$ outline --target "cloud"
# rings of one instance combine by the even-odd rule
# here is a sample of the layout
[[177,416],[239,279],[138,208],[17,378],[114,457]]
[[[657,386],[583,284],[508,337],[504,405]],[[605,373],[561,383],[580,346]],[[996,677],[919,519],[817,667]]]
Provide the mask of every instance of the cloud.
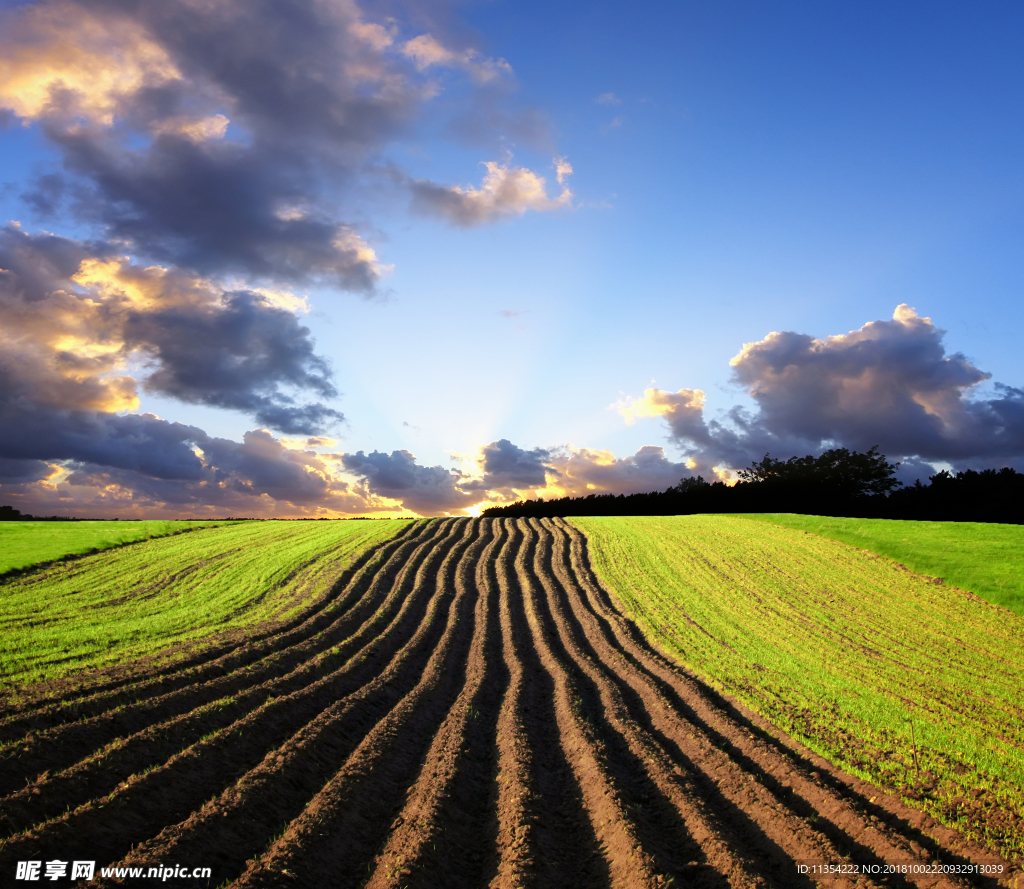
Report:
[[572,191],[564,182],[573,169],[564,158],[555,158],[557,180],[562,186],[562,191],[555,197],[548,197],[545,179],[529,169],[506,166],[496,162],[484,162],[486,171],[481,187],[463,186],[444,186],[425,180],[409,180],[407,184],[412,193],[414,211],[442,218],[458,226],[469,227],[524,214],[529,210],[544,212],[572,207]]
[[627,398],[614,404],[629,425],[642,418],[661,417],[666,421],[672,440],[690,452],[690,465],[700,473],[710,476],[716,466],[737,467],[747,466],[755,453],[757,460],[768,450],[781,444],[776,438],[763,434],[739,411],[730,416],[733,423],[743,426],[743,434],[716,420],[707,420],[704,415],[706,396],[702,390],[684,389],[672,392],[649,387],[640,399]]
[[10,460],[44,461],[49,462],[69,461],[80,464],[93,464],[165,480],[201,480],[204,474],[203,462],[193,449],[194,445],[206,443],[209,439],[201,429],[160,419],[152,414],[130,414],[125,416],[99,411],[50,408],[27,404],[5,392],[0,398],[0,456]]
[[[97,137],[85,130],[62,134],[58,138],[70,168],[83,174],[87,184],[67,189],[75,194],[71,210],[82,220],[99,224],[106,237],[149,257],[205,275],[241,275],[249,279],[295,284],[322,283],[370,295],[390,269],[378,261],[375,251],[350,226],[335,219],[310,194],[314,187],[312,170],[301,170],[301,160],[279,158],[276,151],[229,141],[199,144],[183,133],[159,135],[142,158],[129,158],[97,141]],[[46,196],[33,195],[37,205]],[[297,212],[296,205],[308,208]]]
[[309,329],[300,325],[283,294],[249,291],[224,291],[207,280],[157,266],[141,267],[99,245],[91,245],[47,234],[32,235],[13,225],[0,230],[0,347],[0,397],[5,403],[50,410],[74,409],[113,412],[137,409],[139,381],[146,390],[193,403],[244,411],[265,425],[292,433],[313,433],[343,418],[339,412],[320,403],[297,403],[295,393],[307,393],[327,399],[337,396],[327,361],[315,354]]
[[[213,437],[194,426],[172,423],[150,414],[121,416],[89,411],[50,411],[2,404],[0,412],[0,497],[31,514],[71,514],[103,517],[120,516],[245,515],[270,516],[352,514],[392,510],[395,506],[366,496],[339,473],[333,456],[293,446],[263,430],[248,431],[240,442]],[[13,434],[8,422],[13,419],[21,424],[22,435]]]
[[976,388],[991,377],[960,353],[947,354],[943,341],[945,332],[907,305],[899,305],[890,321],[872,321],[858,330],[821,339],[792,332],[772,332],[760,341],[746,344],[731,362],[735,382],[744,387],[758,408],[754,414],[734,408],[723,422],[704,418],[704,392],[687,389],[671,392],[649,388],[641,399],[628,399],[616,405],[629,423],[640,417],[660,416],[667,422],[671,439],[688,450],[699,465],[742,467],[770,452],[779,458],[839,445],[863,451],[877,444],[890,458],[959,463],[1005,461],[1024,457],[1024,391],[996,382],[994,397],[977,397]]
[[[205,274],[230,274],[291,283],[320,281],[363,293],[371,293],[386,270],[351,225],[335,216],[337,194],[325,194],[324,182],[351,179],[365,158],[402,130],[427,98],[423,83],[353,3],[288,2],[254,5],[237,0],[202,5],[178,0],[137,4],[129,10],[92,0],[56,0],[31,5],[5,15],[0,103],[26,122],[37,121],[64,156],[64,171],[43,181],[28,195],[36,207],[56,210],[54,196],[65,195],[66,208],[82,220],[99,224],[107,237],[148,257]],[[281,213],[284,206],[304,208],[300,214]]]
[[43,408],[0,399],[0,499],[32,514],[74,514],[100,517],[210,515],[288,516],[412,512],[427,516],[468,512],[482,504],[505,502],[522,497],[633,493],[663,489],[692,474],[686,464],[669,461],[660,447],[648,446],[629,457],[617,458],[608,451],[569,447],[524,449],[505,439],[482,446],[469,462],[472,473],[420,464],[410,451],[341,453],[312,450],[333,447],[337,442],[322,437],[278,438],[265,429],[248,431],[241,442],[211,436],[197,427],[167,421],[152,414],[117,415],[99,411]]
[[480,83],[486,83],[511,74],[513,69],[505,59],[489,59],[482,56],[474,48],[458,52],[445,47],[429,34],[423,34],[412,39],[405,43],[402,49],[403,54],[413,60],[418,70],[422,71],[431,67],[455,67],[462,68],[475,80]]
[[146,313],[132,313],[125,325],[125,348],[141,350],[157,367],[145,380],[145,390],[188,402],[245,411],[261,423],[288,433],[314,433],[343,418],[340,413],[319,403],[296,406],[282,388],[288,386],[329,399],[337,395],[326,360],[314,353],[309,329],[298,324],[293,314],[268,304],[260,294],[245,291],[223,294],[217,301],[184,308],[174,307]]
[[502,439],[481,447],[478,463],[483,473],[484,486],[489,489],[504,488],[519,489],[545,486],[548,470],[546,462],[551,456],[551,451],[539,448],[527,451],[515,445],[507,439]]
[[82,4],[51,3],[30,6],[5,16],[5,39],[0,61],[0,103],[25,120],[58,115],[111,126],[125,95],[179,80],[182,76],[168,52],[150,36],[143,24],[122,15],[105,15]]
[[156,123],[153,130],[156,135],[171,135],[182,136],[196,142],[202,142],[212,139],[223,139],[226,134],[229,121],[224,114],[216,114],[208,117],[196,118],[183,117],[171,118]]
[[614,92],[607,92],[597,96],[594,101],[599,104],[615,106],[620,105],[622,101]]
[[[439,467],[421,467],[409,452],[346,455],[314,452],[334,446],[318,432],[344,419],[330,402],[338,395],[329,365],[301,320],[310,305],[297,291],[319,284],[372,296],[390,271],[367,240],[367,206],[390,147],[412,136],[428,117],[431,129],[491,130],[490,137],[543,132],[542,116],[511,104],[511,66],[447,37],[427,8],[410,11],[420,25],[411,33],[404,21],[367,14],[352,0],[280,0],[276,2],[168,0],[39,0],[0,11],[0,123],[34,127],[58,153],[60,159],[24,187],[26,208],[91,234],[70,238],[7,226],[0,236],[0,492],[34,512],[159,513],[180,509],[271,515],[392,509],[391,491],[412,508],[429,512],[459,510],[481,498],[480,481]],[[489,163],[480,188],[414,183],[422,207],[464,226],[571,205],[570,164],[555,156],[553,172],[561,193],[549,198],[544,178],[528,169]],[[244,412],[261,426],[236,443],[138,410],[146,391],[190,404]],[[462,88],[442,107],[433,100],[453,81]]]
[[556,171],[556,177],[559,184],[564,184],[568,177],[573,174],[573,169],[570,163],[563,157],[556,157],[554,160]]
[[419,465],[414,455],[406,450],[396,450],[389,455],[375,450],[369,454],[359,451],[354,454],[342,454],[341,459],[344,468],[361,479],[370,495],[398,500],[407,509],[423,515],[440,515],[469,508],[480,499],[479,494],[461,489],[462,474],[439,466],[429,467]]
[[23,460],[0,458],[0,483],[24,483],[36,482],[51,477],[57,467],[40,460]]
[[552,485],[554,496],[585,496],[591,494],[629,494],[663,490],[678,483],[682,477],[688,477],[693,474],[685,462],[673,462],[666,457],[663,448],[656,446],[643,446],[632,456],[617,458],[611,451],[568,447],[555,450],[548,462],[548,467],[558,478]]
[[[977,455],[979,449],[1000,451],[999,438],[1007,440],[1005,425],[999,433],[995,425],[987,422],[964,396],[990,375],[973,366],[961,353],[947,355],[942,342],[943,332],[908,306],[898,306],[891,321],[873,321],[856,331],[820,340],[794,333],[771,333],[763,341],[747,344],[730,363],[737,381],[747,389],[759,405],[763,425],[772,433],[786,433],[810,440],[837,439],[859,446],[877,440],[893,452],[942,459]],[[1008,446],[1018,449],[1023,441],[1018,439]]]
[[[38,212],[72,217],[91,225],[124,251],[208,277],[242,276],[251,289],[261,284],[323,284],[371,295],[389,271],[354,225],[354,193],[365,181],[368,166],[397,139],[411,134],[440,88],[430,74],[439,68],[455,68],[488,93],[488,120],[509,102],[487,86],[512,75],[506,60],[486,58],[473,48],[451,49],[429,32],[403,41],[397,20],[372,21],[353,0],[284,0],[280,2],[152,0],[127,5],[95,0],[42,0],[5,12],[0,23],[0,111],[37,125],[62,155],[62,169],[41,175],[23,197]],[[501,171],[507,185],[538,210],[544,202],[527,193],[532,182],[519,171]],[[504,215],[496,205],[469,214],[475,222]],[[472,91],[450,111],[456,118],[476,101]]]
[[470,472],[419,465],[414,455],[408,451],[343,454],[340,459],[345,469],[361,480],[367,498],[382,497],[400,501],[406,509],[425,515],[437,515],[467,511],[483,503],[499,503],[526,497],[584,496],[590,494],[646,492],[665,489],[692,473],[685,463],[675,463],[669,460],[661,447],[645,446],[632,456],[619,459],[607,451],[570,447],[524,449],[505,438],[480,447],[475,456],[464,458]]
[[346,470],[361,479],[367,498],[378,496],[400,501],[405,508],[427,516],[468,511],[481,504],[506,502],[522,498],[573,496],[596,494],[626,494],[662,490],[693,474],[686,463],[669,461],[661,447],[645,446],[634,455],[619,459],[609,451],[568,446],[525,449],[504,438],[480,446],[475,455],[462,458],[467,471],[421,466],[409,451],[344,454],[340,458]]
[[596,494],[628,494],[662,490],[678,483],[681,478],[693,474],[685,462],[676,463],[666,457],[663,448],[656,446],[643,446],[635,455],[619,458],[609,451],[568,445],[551,448],[524,449],[504,438],[481,447],[477,455],[466,462],[475,466],[474,474],[461,476],[460,487],[489,502],[505,502],[522,498],[577,496]]

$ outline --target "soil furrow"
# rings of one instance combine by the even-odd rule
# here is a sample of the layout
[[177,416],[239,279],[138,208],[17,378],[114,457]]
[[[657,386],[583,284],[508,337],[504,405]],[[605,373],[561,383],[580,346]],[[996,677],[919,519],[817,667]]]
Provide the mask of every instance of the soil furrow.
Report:
[[155,860],[204,860],[217,868],[217,874],[236,876],[244,870],[247,862],[265,848],[272,837],[279,834],[299,815],[370,732],[416,684],[452,614],[447,610],[452,602],[449,579],[455,565],[465,561],[474,562],[487,540],[477,535],[464,538],[461,545],[448,551],[438,573],[426,614],[413,638],[364,686],[331,706],[279,747],[269,752],[260,764],[180,824],[169,826],[151,840],[136,847],[123,863],[127,866]]
[[587,813],[584,796],[556,717],[556,681],[541,659],[533,640],[526,597],[517,565],[525,539],[517,520],[506,519],[510,543],[504,548],[496,571],[502,594],[503,641],[506,647],[505,657],[521,667],[521,690],[516,701],[507,701],[505,718],[510,728],[507,739],[507,773],[510,779],[499,815],[508,827],[499,834],[501,861],[493,886],[502,885],[502,873],[510,873],[515,885],[543,886],[554,885],[610,886],[611,874],[595,827]]
[[[600,709],[607,715],[664,796],[684,815],[687,824],[701,839],[715,872],[730,874],[742,859],[736,879],[741,885],[761,874],[768,880],[795,886],[809,886],[810,880],[798,874],[793,860],[827,860],[842,863],[844,857],[804,822],[793,817],[779,805],[752,813],[751,797],[760,787],[742,780],[734,785],[740,790],[734,794],[718,789],[732,775],[717,773],[718,786],[705,780],[705,775],[683,748],[693,727],[665,716],[666,702],[603,637],[600,628],[583,606],[572,578],[564,570],[563,533],[546,521],[540,529],[543,551],[534,566],[546,588],[563,642],[580,668],[600,688]],[[736,765],[723,756],[711,765],[715,771]],[[654,829],[647,834],[663,843],[667,831]],[[676,873],[691,882],[697,875],[691,870]]]
[[497,588],[489,583],[485,569],[499,541],[492,536],[471,574],[462,564],[456,578],[456,589],[472,598],[475,588],[475,628],[462,689],[432,743],[418,777],[377,861],[367,889],[394,889],[413,884],[439,884],[450,888],[478,889],[495,869],[494,854],[497,827],[494,817],[495,740],[499,705],[508,675],[492,661],[500,628],[497,617]]
[[[19,791],[0,800],[0,829],[9,835],[97,797],[112,792],[121,781],[164,762],[202,737],[242,719],[270,699],[298,692],[321,679],[353,668],[347,662],[358,654],[361,647],[395,631],[399,624],[380,627],[398,608],[399,618],[407,624],[416,616],[409,610],[416,598],[406,595],[406,583],[413,583],[415,571],[432,550],[419,547],[405,563],[377,611],[350,637],[330,647],[350,625],[303,644],[310,656],[290,673],[247,688],[217,704],[201,706],[182,715],[112,742],[96,753],[59,773],[31,783]],[[456,532],[457,526],[452,522],[447,533],[431,539],[444,541]],[[258,679],[256,670],[241,675]]]
[[[570,523],[557,519],[555,524],[569,537],[568,569],[582,593],[580,613],[589,613],[595,622],[592,638],[602,637],[619,652],[619,674],[635,678],[655,690],[661,704],[647,708],[660,728],[679,743],[681,755],[691,756],[709,792],[718,794],[735,785],[737,798],[743,799],[744,788],[755,793],[758,805],[747,805],[745,814],[758,809],[766,820],[781,805],[794,817],[806,821],[836,850],[824,860],[835,861],[850,857],[861,863],[880,864],[885,861],[931,861],[938,852],[945,861],[964,862],[970,859],[939,845],[909,822],[921,823],[924,817],[891,798],[886,800],[889,812],[875,802],[887,796],[876,788],[841,773],[753,714],[743,711],[679,668],[649,646],[637,629],[615,609],[588,562],[585,539]],[[995,886],[996,881],[980,876],[963,879],[892,875],[887,885],[962,885]],[[780,839],[791,844],[794,833],[779,831]],[[973,849],[975,858],[991,860],[992,855]],[[804,860],[823,860],[820,854],[806,855]]]
[[664,882],[665,876],[656,872],[656,863],[642,847],[636,820],[623,797],[623,789],[610,773],[608,751],[585,708],[585,689],[577,676],[567,669],[566,659],[557,642],[557,631],[545,617],[544,593],[534,579],[531,569],[537,554],[538,535],[534,529],[524,523],[522,527],[523,543],[517,554],[515,568],[522,592],[533,645],[545,669],[553,678],[555,689],[555,717],[561,744],[583,794],[584,806],[607,860],[613,887],[652,887]]
[[[353,754],[265,854],[253,861],[234,885],[241,887],[278,886],[283,872],[293,878],[294,885],[350,887],[360,886],[372,873],[375,855],[388,833],[388,827],[400,812],[436,732],[460,692],[474,634],[476,595],[467,585],[456,591],[446,626],[417,685],[365,737]],[[451,577],[439,584],[437,595],[449,595],[454,584]]]
[[[708,813],[701,795],[695,789],[686,763],[673,760],[646,724],[642,700],[638,709],[627,706],[621,687],[598,658],[571,611],[571,605],[552,571],[552,536],[549,529],[531,521],[539,542],[531,565],[539,586],[544,590],[545,618],[554,629],[551,646],[577,680],[581,708],[604,746],[607,768],[620,791],[623,804],[631,814],[638,843],[655,864],[658,873],[689,885],[726,886],[759,886],[762,860],[746,851],[735,835]],[[806,881],[797,879],[792,885],[806,885]]]
[[[260,701],[259,691],[269,682],[297,683],[291,688],[283,688],[285,694],[302,686],[304,674],[323,666],[316,658],[333,646],[340,649],[329,656],[331,663],[338,663],[343,648],[350,650],[352,645],[346,637],[361,618],[366,622],[354,634],[364,638],[389,617],[401,594],[402,579],[413,576],[420,562],[430,554],[438,538],[445,539],[455,533],[455,524],[437,524],[438,534],[432,535],[409,553],[398,554],[384,565],[393,572],[371,577],[363,598],[371,600],[371,608],[362,608],[359,601],[313,638],[303,638],[294,643],[281,639],[282,649],[270,642],[262,659],[207,681],[170,692],[157,698],[121,707],[98,716],[66,724],[32,736],[21,747],[8,751],[4,776],[0,777],[0,792],[10,793],[42,773],[63,770],[99,751],[119,738],[126,738],[173,721],[211,702],[235,695],[241,698],[255,696]],[[398,575],[399,580],[392,582],[391,573]]]
[[507,541],[512,520],[495,522],[503,544],[496,559],[486,567],[488,584],[499,591],[499,606],[502,662],[509,677],[496,728],[496,743],[498,755],[498,782],[497,805],[498,831],[496,842],[498,857],[497,872],[489,885],[518,889],[531,883],[532,859],[536,844],[533,834],[534,809],[536,804],[530,784],[533,754],[524,722],[523,704],[524,686],[524,667],[514,641],[508,577],[512,573],[513,553]]
[[10,739],[16,729],[39,734],[49,725],[63,725],[158,699],[163,700],[179,689],[185,690],[245,669],[299,644],[324,629],[326,623],[348,615],[349,610],[367,597],[376,578],[401,569],[410,554],[431,535],[440,532],[438,523],[417,523],[421,533],[398,536],[370,551],[358,566],[346,573],[344,585],[336,585],[336,595],[317,613],[306,613],[294,626],[278,627],[267,633],[257,633],[228,652],[196,666],[180,661],[166,668],[167,674],[145,677],[108,692],[102,691],[82,700],[55,703],[38,711],[17,716],[4,725],[5,737]]
[[[86,851],[114,860],[124,855],[130,845],[154,836],[164,827],[187,818],[194,809],[262,761],[264,757],[335,701],[355,691],[379,673],[408,636],[399,637],[377,637],[344,668],[297,693],[272,699],[239,721],[184,750],[159,767],[143,775],[135,777],[107,797],[91,801],[71,813],[9,840],[7,847],[27,856],[34,850],[54,845],[69,850],[68,855]],[[417,580],[408,601],[421,600],[416,616],[422,624],[430,596],[421,592],[431,587],[440,568],[437,564],[454,547],[465,548],[469,526],[452,524],[459,529],[458,540],[449,537],[430,554],[417,572]],[[433,637],[426,638],[422,645],[424,662],[429,655]],[[406,609],[395,618],[398,622],[406,614],[412,622],[411,609]],[[129,842],[124,827],[129,820],[132,824]]]

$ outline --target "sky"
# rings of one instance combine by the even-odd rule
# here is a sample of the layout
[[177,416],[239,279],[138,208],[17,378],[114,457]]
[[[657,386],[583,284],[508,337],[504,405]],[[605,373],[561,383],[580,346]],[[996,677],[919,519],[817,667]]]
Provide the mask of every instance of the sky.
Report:
[[941,470],[1024,465],[1024,321],[1023,10],[1018,3],[719,3],[349,2],[345,0],[0,0],[0,501],[30,513],[98,517],[460,515],[519,498],[662,490],[692,475],[728,481],[757,459],[878,446],[908,484]]

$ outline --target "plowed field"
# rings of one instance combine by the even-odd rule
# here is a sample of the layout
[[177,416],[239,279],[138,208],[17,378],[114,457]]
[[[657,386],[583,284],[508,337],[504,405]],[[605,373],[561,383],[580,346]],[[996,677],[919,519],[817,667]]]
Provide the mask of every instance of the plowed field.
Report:
[[[412,525],[381,548],[328,600],[331,612],[204,661],[197,658],[51,705],[26,705],[0,722],[0,820],[5,838],[0,874],[10,882],[16,860],[96,860],[98,886],[117,882],[100,876],[100,867],[179,865],[213,868],[210,885],[330,887],[632,886],[809,886],[814,885],[997,886],[996,878],[902,875],[821,879],[814,865],[963,864],[983,854],[868,785],[836,771],[654,651],[617,611],[591,571],[583,535],[561,520],[443,520]],[[207,881],[170,879],[162,885],[197,886]]]

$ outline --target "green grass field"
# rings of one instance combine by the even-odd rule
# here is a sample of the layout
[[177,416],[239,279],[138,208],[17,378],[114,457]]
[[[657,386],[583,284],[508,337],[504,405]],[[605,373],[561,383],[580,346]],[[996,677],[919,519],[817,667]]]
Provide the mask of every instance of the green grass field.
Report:
[[946,583],[966,589],[1024,616],[1024,526],[992,523],[903,521],[894,520],[839,518],[786,514],[758,514],[743,517],[814,533],[868,550],[893,559],[916,573],[943,578]]
[[127,543],[174,534],[180,531],[219,525],[223,522],[151,521],[87,521],[77,522],[14,521],[0,523],[0,574],[69,556],[107,549]]
[[267,522],[234,523],[156,539],[59,564],[25,575],[0,579],[0,686],[15,687],[164,651],[176,643],[211,643],[222,632],[291,617],[328,590],[336,577],[359,553],[399,532],[407,523],[400,521]]
[[[864,549],[770,522],[735,516],[680,516],[676,517],[578,518],[571,520],[587,535],[595,571],[651,640],[719,688],[734,695],[832,761],[865,778],[897,790],[905,799],[1008,855],[1022,856],[1024,845],[1024,619],[961,590],[938,585]],[[999,566],[989,566],[990,576],[1001,576]]]

